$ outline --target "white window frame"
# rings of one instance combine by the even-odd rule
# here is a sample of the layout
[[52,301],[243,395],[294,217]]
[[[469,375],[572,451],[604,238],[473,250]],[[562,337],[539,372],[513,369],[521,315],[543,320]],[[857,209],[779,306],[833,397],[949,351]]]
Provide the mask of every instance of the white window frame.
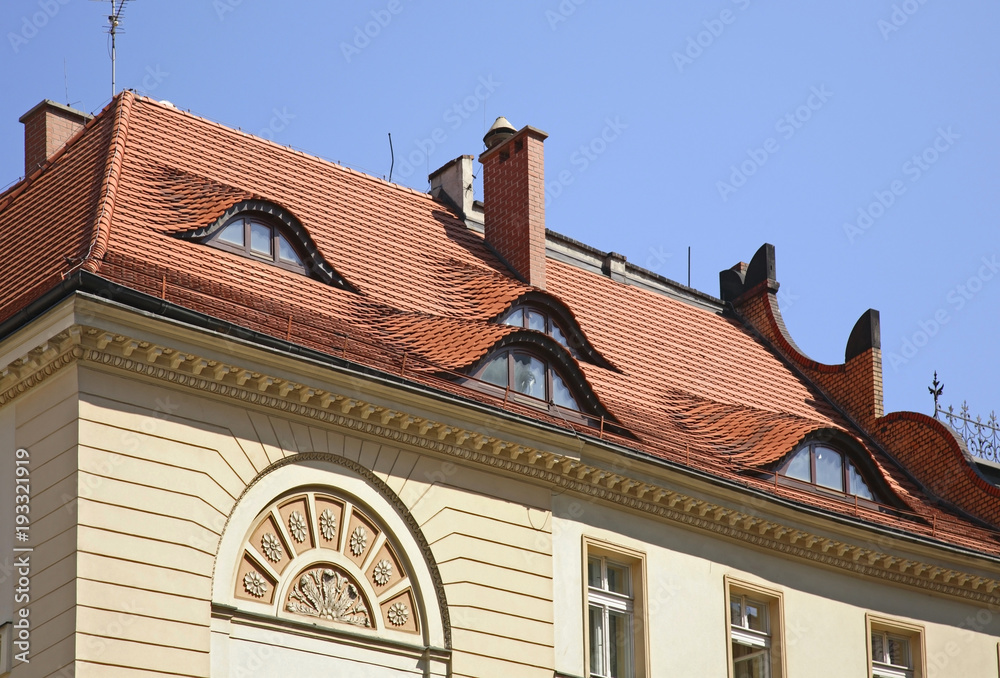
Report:
[[[870,678],[924,678],[922,667],[926,665],[923,646],[924,630],[921,626],[902,621],[866,614],[866,645]],[[874,649],[872,639],[876,635],[882,635],[884,653],[888,651],[888,639],[893,638],[907,641],[908,656],[906,666],[892,664],[888,662],[886,653],[881,657],[873,656]]]
[[[628,636],[625,647],[618,649],[626,653],[626,675],[614,678],[632,678],[634,674],[634,600],[632,584],[631,567],[628,563],[618,562],[605,556],[589,554],[588,562],[588,637],[594,636],[594,631],[591,627],[590,611],[595,608],[600,611],[602,644],[606,651],[602,653],[603,666],[598,667],[590,666],[589,675],[593,678],[611,678],[610,651],[613,641],[610,635],[610,618],[612,611],[625,617],[628,628]],[[625,593],[618,593],[610,590],[608,582],[608,568],[609,564],[621,568],[627,575],[625,585]],[[601,570],[601,580],[599,588],[589,584],[589,568],[591,561],[599,562]]]
[[[785,668],[784,645],[783,595],[780,591],[749,582],[736,579],[728,576],[724,577],[725,591],[728,675],[732,678],[736,675],[735,665],[736,661],[751,657],[734,657],[733,644],[758,648],[759,653],[766,653],[769,678],[781,678],[787,675]],[[748,628],[745,610],[747,601],[751,601],[766,612],[766,633]],[[731,607],[734,599],[739,599],[741,612],[739,620],[733,618]]]
[[[583,603],[584,656],[585,660],[584,675],[595,678],[605,678],[610,675],[610,652],[604,655],[605,666],[591,667],[591,622],[590,611],[592,606],[601,610],[604,641],[604,648],[610,647],[608,618],[611,612],[617,612],[627,616],[630,628],[627,673],[621,678],[645,678],[650,675],[647,664],[647,646],[645,611],[645,556],[641,553],[584,536],[582,565]],[[625,595],[610,591],[607,585],[607,567],[608,563],[626,569],[628,581]],[[601,561],[601,584],[598,588],[589,586],[589,564],[591,557]]]
[[[909,636],[901,635],[882,630],[871,630],[870,639],[872,643],[872,673],[875,678],[913,678],[912,640]],[[888,650],[890,640],[905,642],[906,652],[905,665],[891,663]],[[881,637],[883,651],[881,657],[874,655],[874,639],[877,635]]]

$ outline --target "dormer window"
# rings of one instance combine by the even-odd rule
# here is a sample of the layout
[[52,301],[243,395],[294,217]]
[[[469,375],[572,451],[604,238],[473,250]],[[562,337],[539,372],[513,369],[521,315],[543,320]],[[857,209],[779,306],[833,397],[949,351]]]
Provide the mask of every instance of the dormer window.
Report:
[[575,359],[615,371],[619,371],[589,342],[570,310],[557,298],[539,291],[531,291],[521,296],[504,312],[494,318],[493,322],[546,335],[563,347]]
[[564,380],[551,364],[538,355],[521,350],[506,349],[491,357],[471,376],[489,384],[492,384],[512,393],[519,394],[563,408],[576,411],[580,411],[580,406]]
[[552,315],[539,307],[523,305],[516,305],[500,320],[502,324],[538,331],[547,334],[575,354],[577,353],[571,348],[564,332]]
[[298,253],[287,236],[283,233],[280,227],[257,215],[247,213],[236,216],[221,228],[207,243],[219,248],[229,250],[242,255],[266,261],[275,265],[302,273],[306,273],[303,257]]
[[790,456],[778,471],[780,476],[811,485],[817,488],[870,501],[883,503],[871,489],[872,483],[868,482],[857,464],[844,452],[820,442],[813,442],[804,446]]
[[211,224],[178,234],[177,237],[197,242],[286,269],[352,292],[358,291],[328,263],[303,225],[289,212],[276,204],[261,200],[246,200],[233,205]]

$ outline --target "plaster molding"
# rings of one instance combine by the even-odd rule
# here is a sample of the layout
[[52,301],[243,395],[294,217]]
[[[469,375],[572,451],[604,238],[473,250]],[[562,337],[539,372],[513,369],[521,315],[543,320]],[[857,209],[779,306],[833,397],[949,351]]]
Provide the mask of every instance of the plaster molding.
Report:
[[[751,510],[742,510],[701,499],[588,464],[568,456],[515,443],[479,431],[469,430],[311,386],[90,327],[74,325],[0,370],[0,407],[6,404],[74,361],[106,366],[250,404],[314,420],[345,429],[507,471],[662,518],[681,525],[722,536],[776,552],[862,575],[981,603],[1000,604],[1000,580],[888,554],[877,548],[826,537],[758,516]],[[300,453],[297,458],[308,458],[316,453]]]

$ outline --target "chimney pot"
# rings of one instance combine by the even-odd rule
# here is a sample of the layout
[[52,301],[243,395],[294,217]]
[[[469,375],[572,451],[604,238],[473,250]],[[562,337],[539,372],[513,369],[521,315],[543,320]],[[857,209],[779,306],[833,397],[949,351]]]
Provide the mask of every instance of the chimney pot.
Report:
[[487,149],[491,149],[512,137],[517,132],[511,124],[504,116],[499,116],[484,137],[483,141]]
[[93,116],[50,100],[43,100],[18,119],[25,127],[25,176],[28,176],[41,166],[58,151],[91,120]]

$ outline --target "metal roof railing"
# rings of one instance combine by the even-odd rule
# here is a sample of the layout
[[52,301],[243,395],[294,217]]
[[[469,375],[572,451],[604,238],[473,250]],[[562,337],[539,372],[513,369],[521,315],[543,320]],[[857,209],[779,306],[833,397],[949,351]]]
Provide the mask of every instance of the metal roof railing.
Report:
[[972,419],[967,402],[963,402],[957,413],[951,405],[946,409],[942,406],[936,406],[935,417],[942,415],[946,421],[964,440],[970,453],[979,458],[994,462],[1000,462],[1000,423],[995,412],[991,412],[988,418],[984,421],[980,415]]

